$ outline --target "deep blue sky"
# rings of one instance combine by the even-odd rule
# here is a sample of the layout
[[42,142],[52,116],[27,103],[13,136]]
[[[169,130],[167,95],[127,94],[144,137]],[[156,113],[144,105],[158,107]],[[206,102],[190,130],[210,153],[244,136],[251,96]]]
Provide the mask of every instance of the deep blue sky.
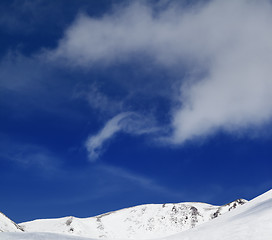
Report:
[[[235,71],[229,71],[228,56],[218,50],[227,46],[240,46],[240,39],[251,44],[251,39],[246,34],[225,42],[216,35],[209,32],[210,26],[220,14],[222,1],[199,1],[189,2],[173,1],[143,1],[138,5],[133,1],[95,0],[21,1],[0,2],[0,177],[1,187],[0,210],[16,222],[20,222],[35,219],[68,216],[87,217],[139,204],[193,201],[222,205],[238,198],[251,199],[272,187],[271,109],[269,101],[271,76],[267,77],[266,68],[256,68],[259,78],[255,82],[255,75],[245,83],[231,80],[243,78],[248,65],[242,59],[240,69],[235,62]],[[251,5],[244,1],[245,6],[230,4],[229,9],[240,11],[242,7],[246,22],[250,22],[252,14]],[[201,29],[196,29],[204,14],[209,3],[212,9],[211,20]],[[222,22],[219,35],[234,36],[228,32],[234,24],[227,17]],[[183,26],[177,19],[181,14],[188,14],[190,20]],[[225,86],[223,81],[228,81],[229,91],[220,93],[220,89],[212,86]],[[257,14],[254,19],[258,29],[266,30]],[[203,32],[208,34],[207,41],[212,44],[208,47],[198,39],[204,38]],[[267,90],[259,94],[251,90],[265,85]],[[196,85],[207,80],[206,88],[183,87]],[[229,101],[235,97],[227,97],[237,90],[239,97],[233,102]],[[171,28],[172,23],[175,34],[181,30],[181,35],[172,35],[166,31]],[[105,126],[115,130],[105,138]],[[262,7],[258,8],[261,17],[268,7]],[[269,52],[271,46],[256,42]],[[237,18],[238,26],[245,24],[243,19]],[[191,37],[189,41],[183,39],[183,32]],[[207,96],[211,96],[211,103],[204,104]],[[264,52],[257,46],[254,54]],[[81,46],[73,48],[72,40]],[[216,76],[223,80],[219,85]],[[262,63],[262,55],[256,64]],[[216,69],[227,69],[226,73]],[[120,116],[119,122],[112,123]],[[90,148],[86,148],[88,138]],[[235,59],[239,59],[240,55],[235,55]],[[166,23],[166,29],[162,27]]]

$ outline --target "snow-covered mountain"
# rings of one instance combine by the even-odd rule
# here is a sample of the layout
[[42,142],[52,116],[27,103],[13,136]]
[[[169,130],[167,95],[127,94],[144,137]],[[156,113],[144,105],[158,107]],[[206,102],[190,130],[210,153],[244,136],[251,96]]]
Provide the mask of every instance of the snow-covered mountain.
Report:
[[22,228],[18,225],[15,223],[5,215],[4,214],[0,212],[0,232],[22,232]]
[[[158,238],[158,240],[218,240],[272,240],[272,189],[266,193],[254,199],[243,205],[226,212],[221,216],[201,224],[197,225],[193,228],[186,230],[174,235],[162,238]],[[27,233],[23,232],[19,233],[0,233],[0,239],[3,240],[74,240],[86,240],[87,238],[78,237],[65,234],[49,233]],[[234,203],[227,206],[223,206],[220,211],[230,208],[236,204]],[[147,205],[135,207],[141,209],[142,207],[150,205]],[[124,209],[123,211],[129,211],[132,209]],[[203,205],[199,204],[204,207],[204,205],[214,207],[206,204]],[[103,217],[112,215],[112,213]],[[58,220],[64,220],[63,218]]]
[[166,204],[154,204],[142,205],[111,212],[94,217],[80,219],[75,217],[68,217],[56,219],[47,219],[37,220],[20,224],[21,227],[27,232],[46,232],[68,234],[78,236],[94,238],[129,239],[148,239],[166,236],[193,228],[198,225],[208,221],[236,208],[237,206],[245,204],[246,200],[240,199],[223,206],[215,206],[203,203],[188,203]]
[[197,227],[172,236],[170,236],[159,240],[182,240],[180,239],[189,240],[257,240],[272,240],[272,189],[264,194],[250,201],[246,204],[218,218],[203,224]]

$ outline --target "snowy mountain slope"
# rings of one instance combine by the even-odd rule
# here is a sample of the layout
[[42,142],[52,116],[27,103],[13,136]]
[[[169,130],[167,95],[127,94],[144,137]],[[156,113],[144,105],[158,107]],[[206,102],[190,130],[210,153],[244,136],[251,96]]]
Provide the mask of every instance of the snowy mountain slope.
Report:
[[22,232],[22,228],[11,220],[6,216],[4,214],[0,212],[0,232]]
[[227,213],[219,218],[213,220],[199,226],[193,229],[185,231],[181,233],[168,237],[159,240],[219,240],[272,240],[272,189],[264,194],[252,200],[246,204],[240,207],[234,211]]
[[0,233],[0,239],[3,240],[93,240],[89,238],[84,238],[76,236],[71,236],[59,234],[49,233]]
[[215,206],[203,203],[188,203],[166,204],[154,204],[142,205],[124,209],[117,211],[104,214],[94,217],[80,219],[75,217],[68,217],[56,219],[51,219],[37,220],[20,224],[21,227],[27,232],[47,232],[94,238],[131,239],[148,239],[166,236],[190,229],[196,226],[219,216],[235,208],[240,205],[244,204],[246,200],[239,199],[229,204],[222,206]]
[[[163,238],[158,238],[157,240],[272,240],[272,189],[266,193],[256,198],[234,210],[225,214],[222,216],[197,226],[193,229],[187,230],[177,234]],[[23,232],[19,233],[0,233],[0,239],[3,240],[74,240],[83,240],[88,239],[80,237],[50,233],[26,233]],[[224,205],[223,210],[227,209]],[[206,206],[212,206],[207,204],[206,204]],[[227,206],[231,208],[231,205]]]

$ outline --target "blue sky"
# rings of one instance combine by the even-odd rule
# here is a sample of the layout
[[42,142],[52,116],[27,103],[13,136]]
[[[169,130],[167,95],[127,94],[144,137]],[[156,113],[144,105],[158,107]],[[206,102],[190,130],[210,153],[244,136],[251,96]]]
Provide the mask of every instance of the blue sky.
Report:
[[203,1],[132,1],[96,0],[20,1],[13,0],[0,2],[0,175],[1,187],[0,210],[17,222],[35,219],[68,216],[86,217],[139,204],[172,202],[199,201],[222,205],[238,198],[250,199],[270,189],[272,185],[271,164],[272,74],[271,66],[272,58],[272,5],[270,1],[223,1],[219,0]]

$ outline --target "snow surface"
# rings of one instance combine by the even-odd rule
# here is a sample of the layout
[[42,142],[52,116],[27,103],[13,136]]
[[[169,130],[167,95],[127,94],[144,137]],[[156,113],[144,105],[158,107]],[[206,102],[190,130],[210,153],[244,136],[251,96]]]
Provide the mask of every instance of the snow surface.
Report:
[[15,223],[2,213],[0,211],[0,232],[22,232],[22,230],[20,226],[19,226]]
[[[158,238],[157,240],[272,240],[272,189],[266,193],[254,199],[240,207],[217,218],[195,227],[195,228],[170,236],[162,238]],[[85,240],[88,238],[75,237],[64,235],[49,233],[0,233],[0,239],[3,240],[72,240]]]
[[37,220],[20,224],[21,227],[27,232],[47,232],[94,238],[127,239],[152,239],[167,236],[193,228],[233,209],[240,205],[245,203],[246,201],[241,199],[224,206],[215,206],[203,203],[188,203],[166,204],[154,204],[142,205],[100,215],[95,217],[85,218],[68,217],[55,219],[47,219]]
[[71,236],[58,234],[50,233],[0,233],[0,239],[3,240],[91,240],[90,238],[86,238]]
[[159,240],[272,240],[272,189],[264,194],[252,200],[246,204],[231,212],[227,213],[219,218],[213,220],[199,226],[193,229],[171,236]]

